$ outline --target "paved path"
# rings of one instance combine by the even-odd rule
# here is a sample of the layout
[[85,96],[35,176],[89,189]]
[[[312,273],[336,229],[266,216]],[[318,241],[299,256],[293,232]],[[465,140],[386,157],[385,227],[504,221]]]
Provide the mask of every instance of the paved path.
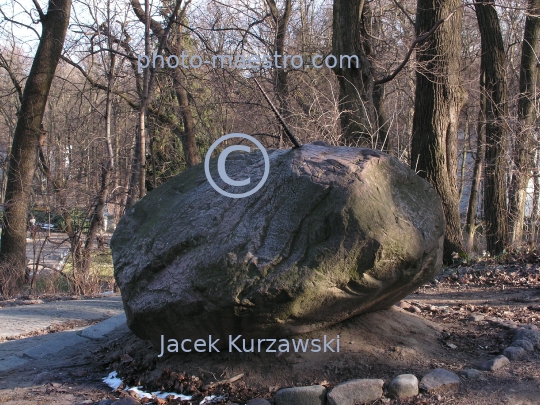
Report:
[[[106,334],[119,327],[123,327],[127,329],[125,316],[120,296],[117,295],[88,300],[61,301],[27,306],[0,308],[0,339],[6,340],[0,343],[0,371],[7,371],[34,359],[44,358],[52,355],[67,347],[77,345],[84,345],[90,339],[101,339]],[[62,324],[71,321],[92,321],[106,319],[102,322],[83,328],[77,328],[60,332],[42,334],[49,326]],[[17,336],[25,335],[33,333],[42,333],[37,336],[16,339]]]
[[34,332],[38,332],[43,331],[50,326],[72,321],[92,321],[99,320],[123,313],[123,306],[119,295],[113,295],[96,299],[84,300],[56,301],[42,304],[0,308],[0,341],[11,339]]

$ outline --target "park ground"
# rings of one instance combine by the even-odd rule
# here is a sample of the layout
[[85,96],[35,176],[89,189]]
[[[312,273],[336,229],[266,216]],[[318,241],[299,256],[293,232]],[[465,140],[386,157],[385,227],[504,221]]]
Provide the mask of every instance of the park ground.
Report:
[[[513,334],[513,324],[540,326],[540,261],[534,253],[523,253],[495,259],[479,260],[471,264],[464,263],[445,268],[441,275],[389,310],[360,316],[308,336],[341,334],[342,347],[341,353],[283,354],[277,357],[271,353],[247,354],[219,353],[171,356],[158,359],[156,350],[130,333],[126,326],[120,327],[99,340],[89,340],[84,343],[68,347],[55,354],[27,362],[8,371],[0,371],[0,404],[97,404],[100,400],[130,397],[122,388],[113,392],[101,379],[116,370],[127,386],[141,385],[149,391],[161,390],[174,391],[192,395],[196,404],[210,394],[227,397],[221,403],[245,403],[249,398],[264,397],[271,401],[275,392],[284,387],[321,384],[330,388],[339,383],[356,378],[380,378],[388,382],[397,375],[411,373],[419,378],[434,368],[440,367],[456,372],[476,365],[499,354],[510,344]],[[504,368],[491,372],[483,372],[479,378],[472,380],[462,379],[459,392],[424,393],[409,400],[381,399],[375,403],[396,405],[413,404],[484,405],[491,404],[531,405],[540,403],[540,354],[537,350],[522,361],[514,361]],[[30,306],[38,312],[42,302],[54,299],[43,296],[25,298],[36,303]],[[20,304],[24,298],[5,305],[4,310]],[[232,383],[222,382],[240,375],[244,376]],[[41,333],[58,332],[44,328]],[[96,320],[86,320],[85,325],[90,324]],[[58,324],[56,330],[64,330]]]

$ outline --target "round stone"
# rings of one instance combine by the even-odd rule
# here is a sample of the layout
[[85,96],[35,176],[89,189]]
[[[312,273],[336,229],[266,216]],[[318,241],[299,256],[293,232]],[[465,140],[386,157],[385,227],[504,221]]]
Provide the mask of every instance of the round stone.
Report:
[[398,376],[392,380],[388,387],[387,387],[389,395],[395,398],[401,399],[402,398],[406,398],[418,395],[419,390],[418,385],[418,380],[416,376],[411,374],[404,374]]

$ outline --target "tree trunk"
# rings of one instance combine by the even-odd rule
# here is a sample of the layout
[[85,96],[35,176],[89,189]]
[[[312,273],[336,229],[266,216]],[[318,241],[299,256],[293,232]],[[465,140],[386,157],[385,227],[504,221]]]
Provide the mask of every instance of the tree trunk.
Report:
[[538,223],[540,215],[539,203],[540,195],[540,171],[538,170],[539,160],[539,154],[536,150],[535,155],[533,169],[533,176],[534,180],[533,185],[533,198],[531,218],[531,244],[536,245],[537,238],[538,232]]
[[89,229],[84,246],[84,257],[81,266],[78,270],[85,274],[89,272],[91,261],[91,253],[95,246],[97,234],[102,232],[104,221],[104,216],[103,211],[108,199],[111,174],[112,168],[109,161],[102,169],[100,189],[96,197],[96,201],[92,209]]
[[[340,117],[344,143],[361,146],[372,146],[374,137],[377,131],[377,120],[374,108],[373,97],[373,75],[371,63],[368,58],[369,50],[369,44],[366,39],[363,23],[363,16],[365,5],[364,0],[335,0],[333,6],[333,35],[332,42],[333,54],[336,59],[336,65],[333,69],[338,79],[340,89],[339,100]],[[340,61],[344,55],[355,55],[359,58],[358,68],[353,60],[351,67],[347,67],[347,58],[342,59],[344,66],[340,67]]]
[[137,127],[132,145],[133,153],[133,157],[132,162],[130,166],[130,171],[128,183],[128,189],[126,197],[125,211],[127,212],[135,203],[139,194],[138,188],[139,186],[138,176],[141,170],[141,167],[139,159],[140,153],[140,132]]
[[452,16],[447,20],[426,40],[421,49],[417,50],[417,61],[419,65],[416,76],[415,108],[413,122],[413,133],[411,145],[411,166],[421,176],[427,179],[437,191],[441,198],[446,222],[446,229],[444,247],[444,262],[451,263],[453,253],[463,252],[463,241],[461,229],[457,185],[457,134],[459,115],[465,100],[465,94],[461,85],[460,74],[461,35],[462,17],[461,2],[457,0],[418,0],[416,33],[418,37],[428,31],[439,21],[446,18],[453,12]]
[[511,237],[513,246],[519,246],[523,240],[523,233],[527,187],[531,176],[534,148],[533,133],[536,114],[534,102],[537,74],[537,63],[536,50],[538,46],[538,37],[540,33],[540,0],[530,0],[525,25],[522,46],[521,65],[519,82],[518,115],[518,129],[516,142],[515,159],[516,169],[513,174],[510,188],[512,191],[509,196],[509,208],[511,223]]
[[[292,0],[285,0],[284,10],[282,14],[279,13],[275,0],[266,0],[267,3],[270,9],[270,13],[274,21],[276,28],[276,33],[274,47],[274,53],[283,57],[285,54],[285,44],[288,26],[292,13]],[[279,112],[285,119],[290,115],[288,100],[289,95],[288,74],[288,70],[283,67],[281,68],[276,68],[274,78],[274,87],[279,103]],[[284,131],[281,128],[280,133],[280,147],[282,147]]]
[[385,100],[385,87],[384,83],[379,85],[375,85],[373,91],[373,100],[377,123],[377,138],[375,143],[375,147],[384,151],[394,156],[397,156],[390,146],[390,141],[388,138],[390,126],[384,100]]
[[[187,168],[197,165],[200,161],[195,136],[195,124],[192,113],[187,86],[187,80],[179,65],[172,72],[175,93],[177,99],[180,116],[183,127],[183,132],[176,131],[181,142],[184,153]],[[183,48],[181,27],[179,24],[175,39],[176,43],[175,48],[178,56],[182,53]]]
[[42,26],[42,33],[36,54],[25,86],[20,110],[11,150],[8,172],[1,242],[1,252],[2,260],[15,266],[18,277],[16,283],[19,288],[24,280],[26,261],[26,241],[27,213],[33,178],[35,173],[37,158],[37,146],[40,129],[49,92],[56,68],[61,54],[70,16],[71,0],[49,0],[47,15],[38,10]]
[[[485,118],[484,114],[485,110],[485,100],[482,94],[480,96],[480,108],[477,125],[477,148],[470,193],[467,212],[465,230],[467,237],[466,244],[468,252],[471,252],[474,245],[474,237],[476,230],[476,224],[475,224],[478,194],[480,187],[480,183],[482,171],[482,164],[485,153],[485,133],[484,126]],[[480,80],[482,86],[484,81],[482,74]]]
[[176,97],[179,105],[180,116],[182,120],[183,128],[183,132],[181,132],[179,137],[181,141],[184,153],[184,157],[188,168],[196,165],[200,162],[195,134],[195,125],[189,100],[189,95],[186,88],[187,84],[183,73],[178,68],[174,70],[173,74]]
[[[145,69],[143,76],[143,90],[139,115],[139,130],[140,134],[138,140],[140,144],[139,147],[139,155],[138,159],[140,168],[139,179],[138,177],[139,185],[139,198],[143,198],[146,194],[146,150],[147,128],[146,118],[148,110],[150,85],[150,69]],[[145,0],[145,54],[150,55],[150,0]]]
[[[390,128],[390,121],[388,118],[385,101],[386,97],[386,87],[385,83],[378,83],[375,81],[372,89],[373,113],[375,117],[375,138],[372,143],[372,147],[383,151],[390,154],[393,153],[390,146],[389,132]],[[374,16],[369,3],[365,3],[363,13],[363,19],[369,22],[364,26],[365,38],[381,38],[381,19]],[[369,43],[366,39],[364,42],[366,50],[366,54],[370,60],[377,60],[376,48]]]
[[465,181],[465,176],[467,157],[468,150],[470,146],[470,141],[469,122],[468,113],[465,123],[463,143],[462,152],[462,156],[460,168],[460,174],[459,179],[460,177],[458,196],[458,200],[460,204],[463,196],[463,193]]
[[494,7],[490,0],[479,0],[475,5],[476,12],[481,39],[481,73],[484,77],[484,85],[481,90],[485,99],[486,135],[484,192],[484,213],[486,225],[485,232],[488,252],[492,254],[500,254],[508,245],[508,215],[506,199],[506,170],[507,130],[505,121],[508,117],[506,70],[506,57],[498,17]]
[[139,144],[137,150],[138,154],[137,161],[138,175],[137,173],[138,187],[138,199],[143,198],[146,194],[146,140],[147,136],[146,123],[146,116],[148,104],[148,81],[146,77],[145,79],[143,87],[145,94],[145,98],[141,104],[141,108],[139,112],[139,123],[138,127],[139,133],[137,140]]

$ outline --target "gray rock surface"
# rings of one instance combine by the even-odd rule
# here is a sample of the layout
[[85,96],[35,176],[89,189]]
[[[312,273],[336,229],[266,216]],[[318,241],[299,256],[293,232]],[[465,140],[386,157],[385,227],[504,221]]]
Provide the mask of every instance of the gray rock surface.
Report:
[[275,401],[276,405],[326,405],[326,395],[327,391],[325,386],[315,385],[313,386],[297,387],[281,389],[275,394]]
[[510,346],[510,347],[505,348],[503,352],[503,355],[509,359],[509,360],[514,361],[520,360],[526,357],[526,351],[521,347]]
[[516,332],[513,338],[513,342],[520,340],[526,340],[530,341],[533,345],[535,347],[540,349],[540,332],[536,329],[530,327],[528,328],[519,328]]
[[378,400],[383,394],[383,389],[384,381],[379,379],[355,379],[336,385],[328,394],[328,405],[351,405],[372,402]]
[[416,376],[411,374],[404,374],[398,376],[391,381],[387,388],[389,395],[393,397],[398,399],[411,397],[419,394],[418,380]]
[[32,382],[36,385],[41,385],[46,384],[56,379],[56,375],[54,373],[50,372],[42,372],[35,376]]
[[514,329],[518,328],[518,326],[515,322],[508,320],[500,320],[496,322],[496,325],[502,328],[507,329]]
[[271,405],[270,402],[265,399],[259,398],[254,398],[256,399],[252,399],[247,402],[246,405]]
[[427,374],[421,379],[420,383],[419,388],[424,390],[429,393],[442,392],[454,391],[459,388],[460,380],[459,376],[452,372],[441,368],[438,368],[433,370]]
[[420,313],[423,311],[418,306],[412,305],[406,309],[406,310],[412,313]]
[[534,351],[534,345],[528,340],[524,339],[520,339],[518,340],[514,340],[511,345],[513,347],[520,347],[527,351]]
[[465,378],[470,379],[474,379],[478,378],[482,375],[481,371],[480,371],[476,369],[464,369],[459,372],[459,375]]
[[[444,218],[439,197],[433,188],[406,166],[386,154],[367,149],[305,145],[298,149],[269,151],[270,173],[264,186],[254,195],[239,199],[228,198],[215,191],[207,181],[202,164],[192,167],[154,190],[141,200],[121,219],[111,240],[116,280],[120,288],[129,326],[134,333],[159,347],[161,334],[174,339],[199,338],[211,335],[226,339],[230,335],[277,338],[306,332],[337,323],[359,314],[389,307],[435,276],[441,268]],[[232,179],[251,179],[252,184],[258,184],[263,172],[261,153],[232,153],[227,160],[226,171]],[[210,171],[217,185],[229,192],[244,192],[252,188],[228,186],[218,178],[215,159],[210,162]]]
[[485,318],[485,316],[480,314],[474,314],[469,317],[469,319],[470,321],[475,322],[483,321]]
[[2,358],[1,357],[0,364],[0,372],[10,370],[26,363],[28,360],[24,358],[22,358],[18,356],[10,356]]
[[504,367],[510,363],[508,358],[503,355],[499,355],[492,359],[484,362],[479,365],[479,369],[481,370],[488,371],[494,371],[496,370]]

